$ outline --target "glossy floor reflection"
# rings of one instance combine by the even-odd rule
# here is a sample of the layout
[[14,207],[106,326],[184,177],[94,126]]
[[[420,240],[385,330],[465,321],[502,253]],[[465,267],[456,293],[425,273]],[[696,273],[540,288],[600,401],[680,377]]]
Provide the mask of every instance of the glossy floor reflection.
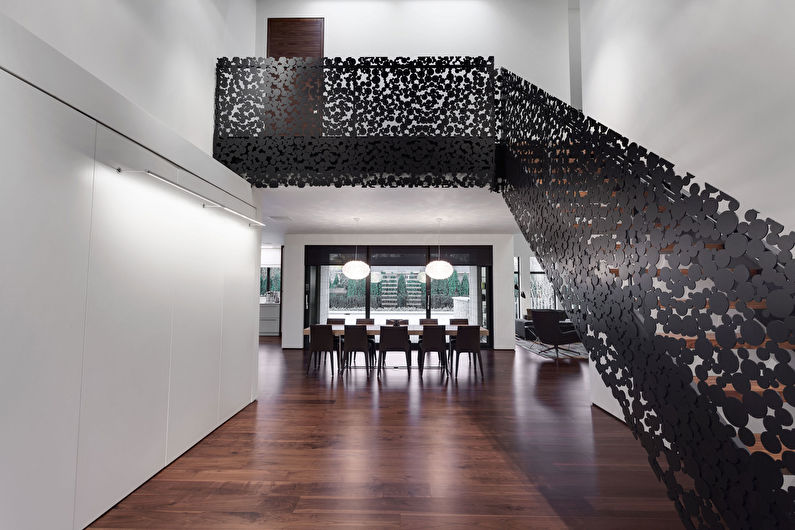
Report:
[[[650,470],[644,451],[623,424],[589,404],[587,366],[580,361],[547,361],[520,349],[484,354],[485,383],[474,377],[463,357],[457,384],[431,368],[420,378],[418,372],[391,368],[379,379],[360,367],[341,376],[324,371],[305,377],[300,350],[282,350],[274,340],[260,344],[260,398],[96,521],[95,527],[198,528],[276,527],[286,528],[331,526],[373,528],[681,528],[672,504]],[[388,364],[401,362],[398,355]]]

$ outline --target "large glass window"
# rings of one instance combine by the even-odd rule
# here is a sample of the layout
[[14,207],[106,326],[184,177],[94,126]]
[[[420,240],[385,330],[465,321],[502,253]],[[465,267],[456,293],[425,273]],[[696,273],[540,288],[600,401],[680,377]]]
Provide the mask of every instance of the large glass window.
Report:
[[471,324],[480,324],[482,320],[480,306],[478,275],[478,267],[455,265],[453,274],[448,279],[430,281],[431,316],[438,319],[439,324],[448,325],[451,318],[467,318]]
[[281,267],[261,267],[260,274],[260,297],[266,297],[270,296],[277,299],[281,291]]
[[525,290],[529,309],[560,309],[561,305],[555,294],[553,286],[542,267],[539,261],[534,257],[529,257],[530,284]]
[[403,266],[371,266],[370,307],[370,318],[374,319],[376,324],[383,324],[389,319],[398,319],[407,320],[411,323],[418,323],[420,318],[426,318],[426,283],[423,266]]
[[344,318],[347,324],[354,324],[357,318],[366,318],[366,279],[356,280],[348,279],[342,272],[342,265],[320,266],[321,282],[320,296],[321,314],[321,322],[325,322],[327,318]]
[[513,272],[514,294],[514,306],[515,318],[520,318],[520,290],[521,292],[519,261],[520,261],[518,257],[514,257],[513,262]]
[[436,318],[440,324],[448,324],[452,318],[465,318],[472,324],[491,328],[491,247],[433,247],[433,253],[441,252],[442,256],[453,264],[454,272],[448,279],[434,280],[425,276],[425,265],[430,258],[431,248],[423,246],[358,246],[359,259],[366,257],[371,267],[371,275],[362,280],[350,280],[342,274],[342,265],[358,251],[353,247],[306,246],[306,263],[305,324],[325,323],[328,318],[342,318],[351,325],[359,318],[369,318],[381,325],[392,319],[408,320],[411,325],[417,325],[422,318]]

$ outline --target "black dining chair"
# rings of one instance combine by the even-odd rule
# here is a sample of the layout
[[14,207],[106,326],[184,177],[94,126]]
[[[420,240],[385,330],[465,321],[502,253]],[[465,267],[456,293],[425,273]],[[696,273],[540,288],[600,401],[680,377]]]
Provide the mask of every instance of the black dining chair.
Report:
[[316,370],[319,370],[321,358],[325,361],[327,354],[330,359],[332,374],[334,369],[334,362],[333,357],[335,349],[334,345],[335,341],[331,325],[321,325],[320,324],[310,326],[309,357],[307,363],[306,372],[308,376],[314,358]]
[[562,331],[560,321],[565,317],[565,313],[557,310],[542,310],[534,309],[532,313],[533,317],[534,331],[539,342],[549,345],[547,348],[537,353],[541,354],[547,351],[554,349],[556,354],[556,361],[559,357],[559,351],[574,353],[579,353],[572,350],[560,346],[581,342],[575,330]]
[[405,326],[388,326],[380,326],[379,354],[378,369],[379,375],[384,366],[387,351],[399,351],[405,353],[409,376],[411,372],[411,344],[409,339],[408,328]]
[[423,325],[422,341],[420,345],[420,350],[418,354],[418,363],[420,374],[422,377],[425,357],[427,353],[436,352],[439,358],[439,363],[443,370],[447,371],[447,360],[448,346],[446,338],[446,327],[438,325]]
[[386,325],[389,326],[408,326],[408,320],[404,319],[387,319],[386,321]]
[[368,372],[374,364],[375,358],[375,353],[374,344],[368,341],[367,329],[365,325],[346,325],[344,333],[344,360],[341,369],[350,368],[351,362],[351,354],[355,357],[356,353],[360,352],[364,354]]
[[[422,319],[419,319],[419,326],[434,325],[438,325],[438,319],[434,318],[426,318]],[[421,351],[422,349],[423,336],[421,335],[418,339],[418,356]]]
[[[345,325],[346,321],[345,318],[326,318],[326,324],[331,325]],[[344,340],[342,335],[338,335],[338,350],[341,356],[344,348],[343,343]]]
[[481,375],[481,379],[484,380],[481,355],[480,330],[479,326],[473,326],[466,325],[457,327],[457,332],[455,346],[456,359],[455,364],[455,376],[457,379],[461,353],[469,353],[472,365],[475,370],[475,375],[477,375],[477,368],[479,364]]
[[[451,318],[449,324],[455,326],[468,325],[469,323],[468,318]],[[452,353],[455,348],[456,336],[450,336],[450,358],[451,362],[450,364],[452,367]]]
[[[363,325],[368,326],[375,325],[375,319],[371,318],[356,318],[356,325]],[[373,368],[375,365],[375,361],[376,341],[374,336],[368,334],[367,338],[372,348],[373,354]]]

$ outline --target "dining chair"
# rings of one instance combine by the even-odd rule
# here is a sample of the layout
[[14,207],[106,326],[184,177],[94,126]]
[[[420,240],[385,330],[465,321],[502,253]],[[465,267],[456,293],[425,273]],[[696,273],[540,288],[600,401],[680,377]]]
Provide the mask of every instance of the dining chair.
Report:
[[425,354],[435,352],[439,355],[439,363],[443,370],[447,371],[447,361],[448,345],[446,339],[446,327],[438,325],[423,325],[422,341],[420,345],[420,350],[418,354],[418,364],[421,377],[422,375],[424,366]]
[[[345,325],[346,321],[345,318],[326,318],[326,324],[331,325]],[[338,335],[338,346],[337,350],[341,358],[344,347],[343,344],[344,339],[342,335]]]
[[408,320],[406,319],[387,319],[386,324],[388,326],[408,326]]
[[344,360],[341,369],[350,368],[351,360],[351,354],[355,357],[356,353],[360,352],[364,353],[367,371],[369,371],[374,363],[375,359],[375,352],[374,345],[368,341],[367,329],[365,325],[346,325],[344,332]]
[[[469,353],[472,365],[475,370],[475,375],[477,375],[477,366],[480,366],[481,377],[482,381],[484,377],[481,356],[480,330],[479,326],[474,326],[464,325],[457,328],[457,336],[455,344],[455,349],[456,356],[455,365],[455,377],[457,378],[461,353]],[[471,359],[474,355],[474,360]]]
[[411,344],[409,339],[408,328],[405,326],[392,326],[388,325],[380,327],[379,355],[378,366],[378,370],[379,374],[384,367],[386,354],[389,351],[400,351],[405,353],[409,377],[411,373]]
[[[419,319],[419,326],[434,325],[438,325],[438,319],[434,318],[427,318],[423,319]],[[423,331],[423,335],[420,335],[417,342],[418,346],[418,356],[422,350],[423,337],[424,333]]]
[[[367,326],[371,325],[375,325],[375,319],[371,318],[356,318],[356,325],[363,325]],[[376,340],[374,336],[367,334],[368,343],[371,345],[373,353],[373,365],[375,365],[375,360]]]
[[[450,318],[450,325],[460,326],[463,325],[469,325],[469,321],[468,318]],[[450,358],[451,362],[450,364],[452,367],[452,353],[455,348],[456,336],[450,336]]]
[[319,370],[321,358],[325,361],[326,354],[329,354],[332,373],[334,369],[334,362],[333,357],[335,348],[333,343],[335,343],[331,325],[322,325],[319,324],[310,326],[309,357],[307,363],[306,373],[309,373],[314,358],[316,370]]

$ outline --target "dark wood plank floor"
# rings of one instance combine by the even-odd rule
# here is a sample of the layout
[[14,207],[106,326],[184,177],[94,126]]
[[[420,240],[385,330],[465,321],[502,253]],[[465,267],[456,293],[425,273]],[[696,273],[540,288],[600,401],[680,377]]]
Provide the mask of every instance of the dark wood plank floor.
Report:
[[301,351],[282,350],[274,340],[260,344],[260,398],[97,520],[94,528],[290,528],[307,527],[418,528],[534,528],[633,529],[678,528],[682,526],[662,486],[651,473],[644,451],[623,424],[589,404],[587,365],[579,361],[547,361],[522,350],[489,352],[484,356],[485,383],[473,378],[463,358],[458,383],[443,380],[438,370],[427,370],[422,380],[414,370],[409,380],[405,369],[390,369],[380,380],[357,368],[339,378],[326,373],[304,377]]

